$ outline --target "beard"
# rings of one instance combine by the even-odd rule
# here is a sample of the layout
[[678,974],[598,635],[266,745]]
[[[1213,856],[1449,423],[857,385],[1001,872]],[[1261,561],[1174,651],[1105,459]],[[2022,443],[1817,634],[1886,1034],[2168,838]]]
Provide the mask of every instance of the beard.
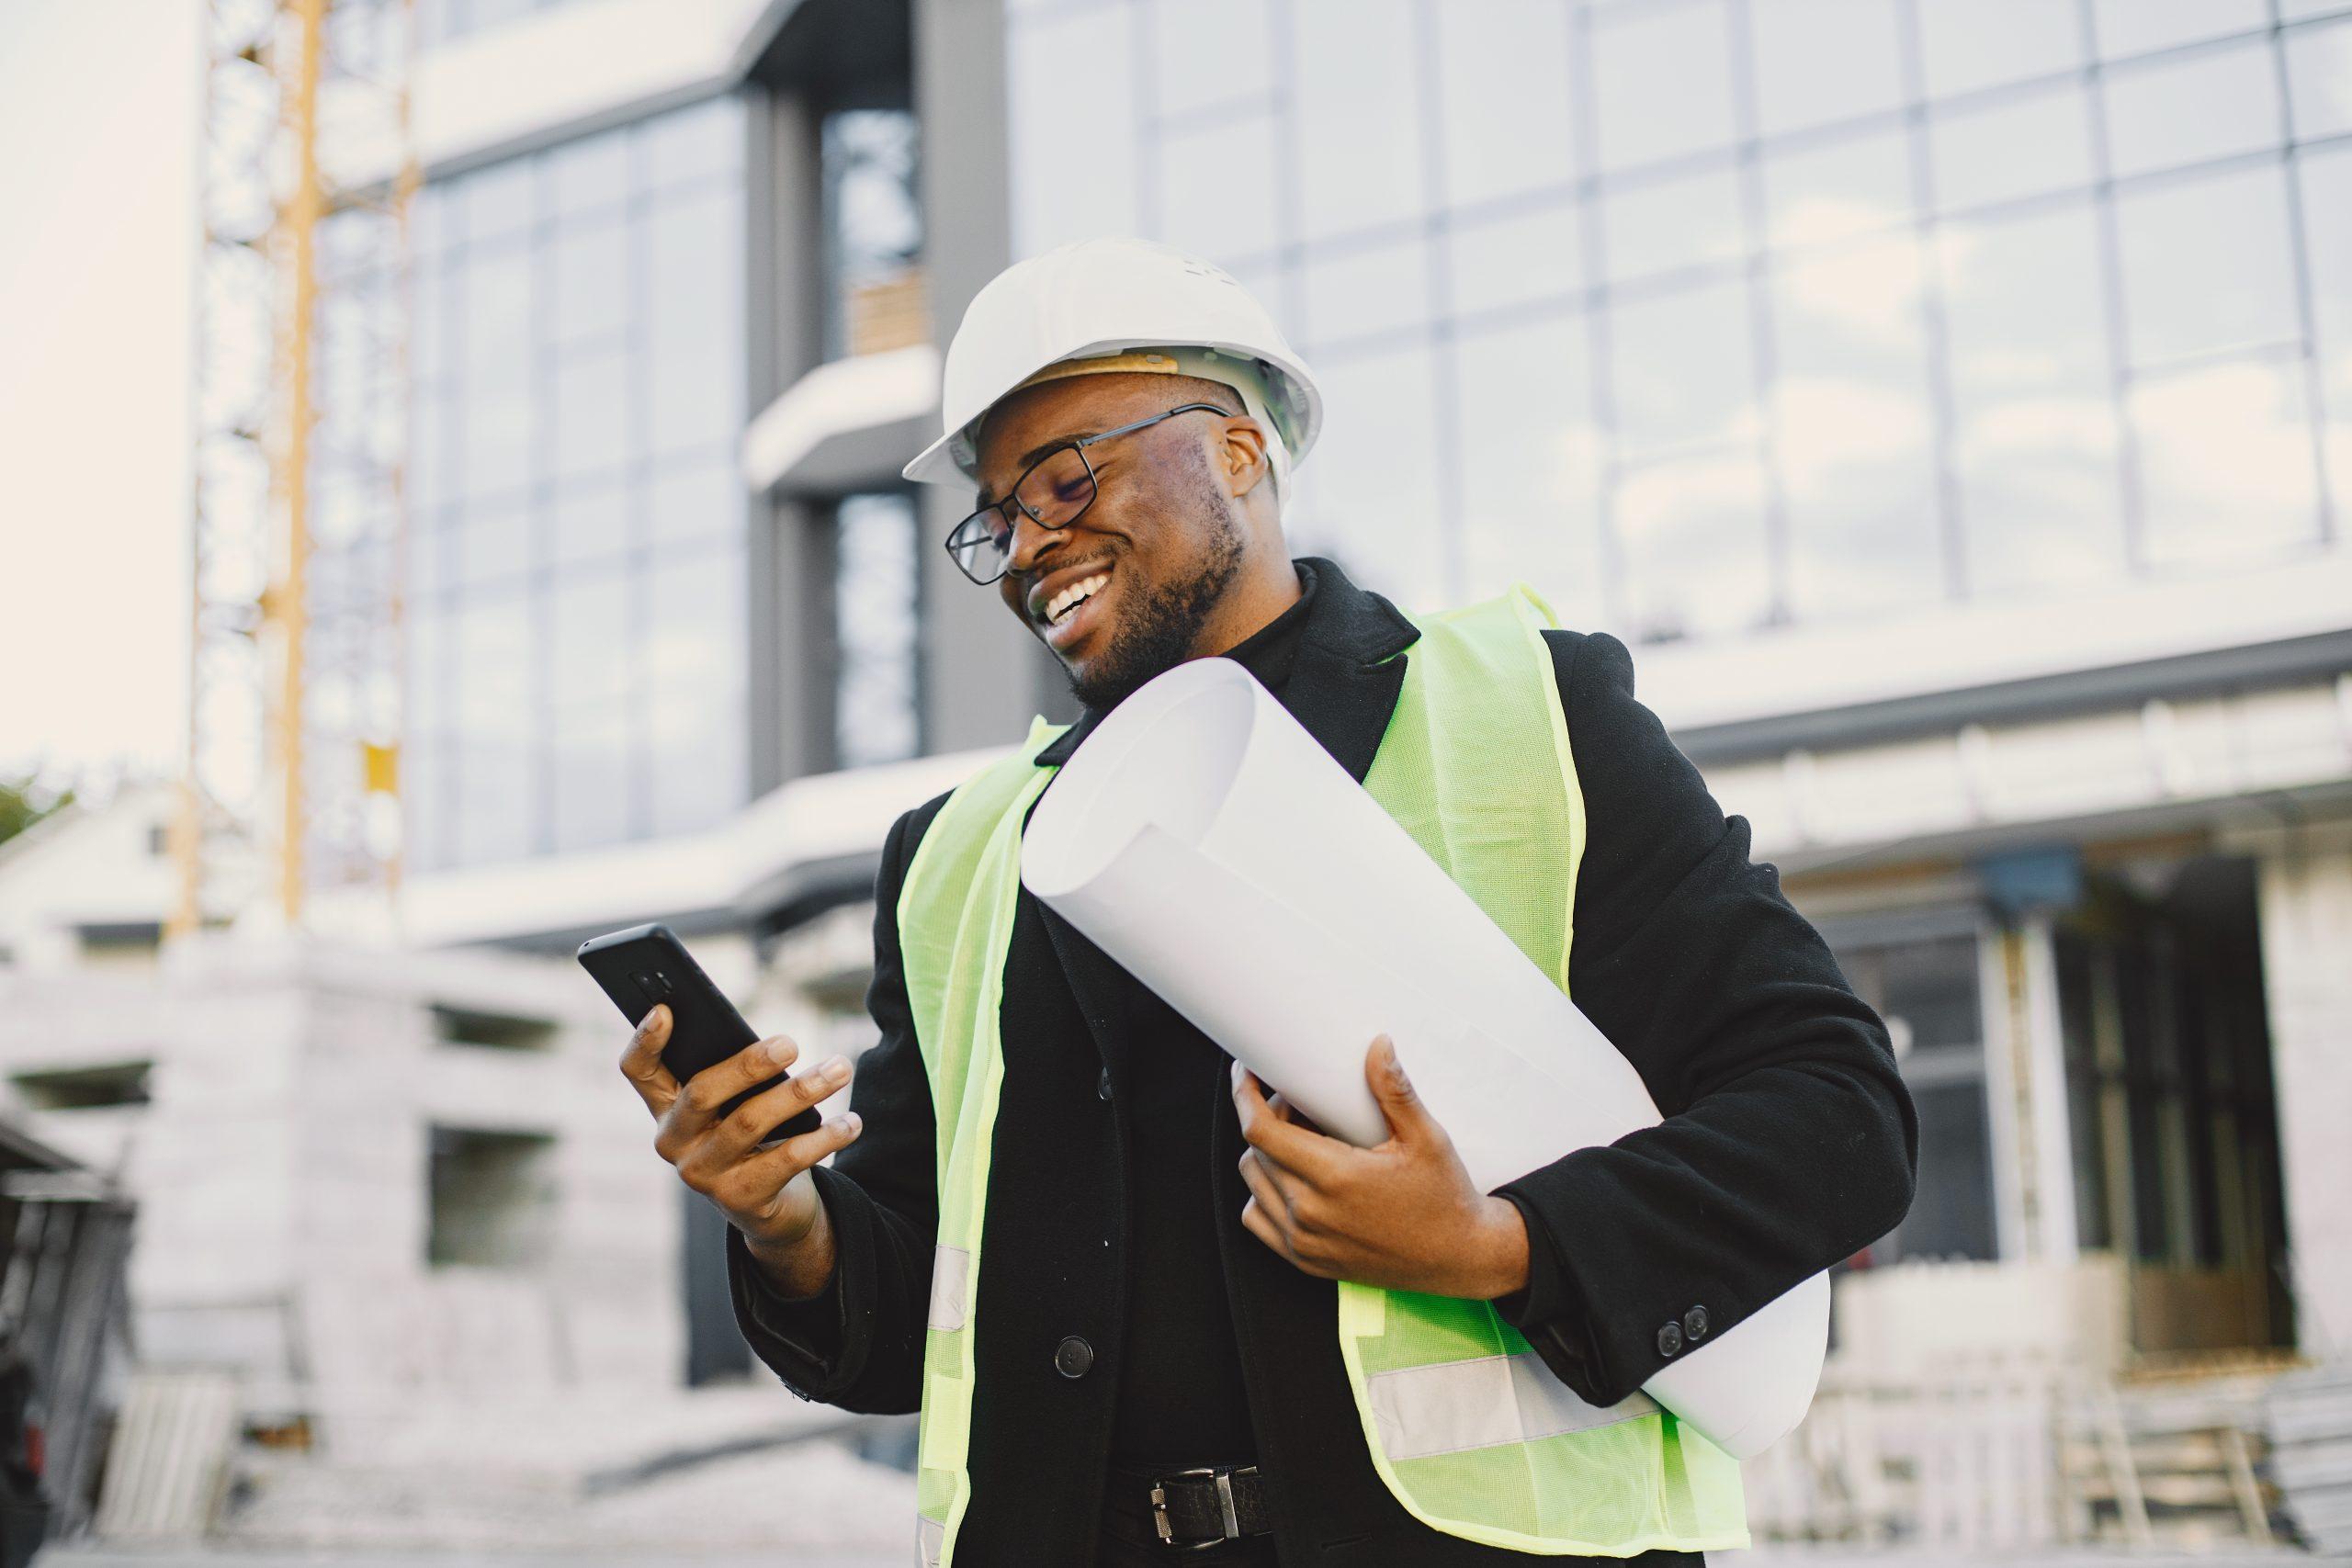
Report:
[[1185,660],[1197,644],[1210,612],[1239,574],[1247,549],[1243,535],[1227,510],[1224,493],[1213,488],[1204,456],[1201,464],[1198,506],[1210,522],[1207,547],[1194,573],[1185,581],[1159,584],[1133,598],[1101,654],[1088,662],[1082,672],[1067,672],[1070,691],[1089,709],[1108,710],[1151,679]]

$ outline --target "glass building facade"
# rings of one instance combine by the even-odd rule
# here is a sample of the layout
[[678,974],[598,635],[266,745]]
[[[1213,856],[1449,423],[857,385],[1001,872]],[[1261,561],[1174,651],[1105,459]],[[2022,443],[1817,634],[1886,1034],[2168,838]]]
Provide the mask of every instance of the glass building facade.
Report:
[[575,850],[709,827],[741,807],[747,796],[747,499],[736,468],[746,384],[745,109],[729,94],[432,183],[417,197],[409,591],[408,775],[409,863],[420,872]]
[[[1301,479],[1291,535],[1410,605],[1457,604],[1523,577],[1548,594],[1563,620],[1647,642],[1902,614],[1923,606],[2287,562],[2338,547],[2352,496],[2352,9],[2335,0],[1012,0],[1007,18],[1015,254],[1110,230],[1154,234],[1219,261],[1270,304],[1326,385],[1328,429]],[[1086,128],[1083,169],[1068,159],[1069,127]]]

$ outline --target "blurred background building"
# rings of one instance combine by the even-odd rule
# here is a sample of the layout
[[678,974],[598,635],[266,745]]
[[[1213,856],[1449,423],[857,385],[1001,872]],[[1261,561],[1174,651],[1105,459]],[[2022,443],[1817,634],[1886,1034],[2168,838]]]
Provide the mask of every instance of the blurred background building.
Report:
[[[355,1280],[481,1325],[543,1313],[567,1352],[437,1364],[444,1383],[763,1382],[727,1309],[716,1216],[654,1161],[611,1066],[625,1034],[568,956],[582,937],[648,919],[676,927],[757,1024],[821,1048],[862,1049],[872,879],[888,824],[1069,700],[1050,659],[937,546],[969,498],[903,485],[898,468],[936,430],[939,354],[972,293],[1008,261],[1088,233],[1132,231],[1206,254],[1266,299],[1326,386],[1327,434],[1301,472],[1291,539],[1415,610],[1466,602],[1524,578],[1573,626],[1623,637],[1652,705],[1892,1027],[1922,1120],[1918,1203],[1840,1277],[1840,1373],[1860,1409],[1957,1365],[2195,1387],[2178,1479],[2040,1449],[2051,1516],[2260,1537],[2280,1477],[2245,1458],[2273,1373],[2352,1343],[2352,5],[2324,0],[423,0],[410,95],[422,186],[411,209],[399,965],[317,957],[202,976],[153,965],[167,897],[160,795],[49,820],[0,857],[0,937],[41,1031],[11,1034],[6,1067],[60,1146],[206,1149],[223,1131],[209,1055],[266,1033],[292,1083],[260,1121],[288,1153],[272,1221],[293,1264],[254,1269],[186,1159],[126,1163],[144,1199],[215,1213],[133,1258],[133,1309],[151,1341],[249,1365],[277,1422],[333,1405],[319,1388],[382,1375],[319,1336]],[[1761,1519],[1792,1534],[1919,1532],[1922,1504],[1879,1497],[1826,1439],[1758,1477]],[[365,1267],[309,1252],[336,1182],[398,1223]],[[238,987],[283,1007],[268,1026],[188,1026]],[[368,1145],[291,1153],[364,1105]],[[125,1014],[78,1005],[95,966],[125,995]],[[205,1316],[266,1276],[273,1305]]]

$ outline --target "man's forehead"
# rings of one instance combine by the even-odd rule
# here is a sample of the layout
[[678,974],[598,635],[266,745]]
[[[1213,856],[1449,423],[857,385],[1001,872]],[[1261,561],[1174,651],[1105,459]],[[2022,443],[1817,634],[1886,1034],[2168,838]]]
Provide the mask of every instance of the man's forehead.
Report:
[[[1018,470],[1037,451],[1076,435],[1091,434],[1142,415],[1157,393],[1153,384],[1170,381],[1170,378],[1138,372],[1097,372],[1061,378],[1020,389],[1000,400],[984,417],[975,442],[982,471],[978,488],[986,493],[990,468]],[[1015,475],[1007,471],[998,476],[1008,483]]]

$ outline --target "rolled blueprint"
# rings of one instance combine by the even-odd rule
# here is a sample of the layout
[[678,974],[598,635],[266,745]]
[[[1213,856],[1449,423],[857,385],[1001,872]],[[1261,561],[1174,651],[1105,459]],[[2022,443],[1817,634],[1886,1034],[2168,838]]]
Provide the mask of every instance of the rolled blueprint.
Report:
[[[1023,837],[1023,885],[1332,1135],[1362,1147],[1385,1140],[1387,1123],[1365,1080],[1365,1054],[1375,1034],[1389,1033],[1414,1085],[1483,1193],[1580,1147],[1606,1145],[1661,1119],[1637,1072],[1542,970],[1244,668],[1227,658],[1187,660],[1137,689],[1105,717],[1045,790]],[[1644,1390],[1736,1458],[1759,1452],[1802,1419],[1817,1382],[1826,1345],[1828,1280],[1817,1275],[1660,1371]]]

